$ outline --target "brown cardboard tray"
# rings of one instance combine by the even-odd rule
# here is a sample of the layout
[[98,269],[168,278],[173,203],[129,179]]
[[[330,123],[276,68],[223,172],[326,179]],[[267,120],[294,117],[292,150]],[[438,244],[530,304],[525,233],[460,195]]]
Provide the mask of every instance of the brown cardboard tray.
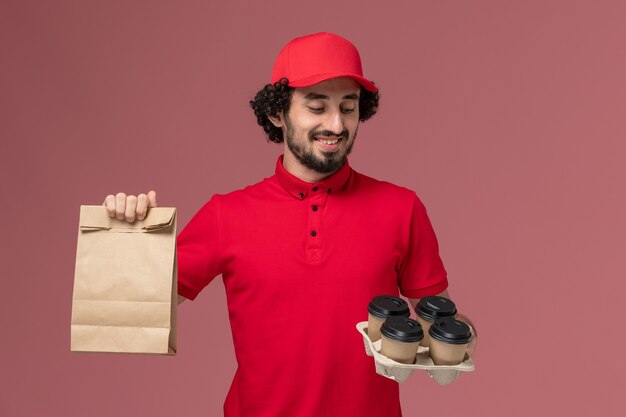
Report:
[[368,356],[373,356],[376,368],[376,372],[380,375],[396,381],[400,383],[404,382],[416,370],[427,371],[430,376],[440,385],[444,385],[452,382],[459,376],[460,372],[469,372],[475,370],[473,359],[466,354],[463,362],[457,365],[435,365],[428,354],[429,348],[420,346],[418,348],[415,363],[411,364],[406,364],[397,362],[385,356],[380,353],[381,345],[381,340],[374,342],[370,341],[367,331],[368,321],[357,323],[356,327],[363,337],[365,347],[365,351]]

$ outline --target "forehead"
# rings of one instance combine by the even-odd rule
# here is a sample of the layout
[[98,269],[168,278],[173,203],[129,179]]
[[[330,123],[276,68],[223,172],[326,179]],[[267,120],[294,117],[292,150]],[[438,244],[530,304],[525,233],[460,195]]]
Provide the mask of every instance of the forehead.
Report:
[[311,99],[318,95],[323,95],[335,98],[342,98],[345,96],[357,94],[360,92],[360,85],[353,79],[346,77],[339,77],[331,79],[309,86],[295,89],[294,96]]

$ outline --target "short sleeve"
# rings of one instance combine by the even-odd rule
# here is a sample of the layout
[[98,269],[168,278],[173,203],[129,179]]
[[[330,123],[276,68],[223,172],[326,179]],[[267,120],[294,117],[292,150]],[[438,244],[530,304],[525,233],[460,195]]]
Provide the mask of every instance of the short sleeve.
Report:
[[214,278],[223,272],[223,261],[220,249],[220,230],[219,207],[216,196],[213,196],[192,218],[177,237],[178,287],[178,294],[192,300],[196,298],[199,292],[211,282]]
[[421,298],[425,296],[438,295],[448,287],[447,274],[440,257],[437,239],[425,207],[415,193],[414,195],[408,238],[399,273],[399,286],[401,294],[409,298]]

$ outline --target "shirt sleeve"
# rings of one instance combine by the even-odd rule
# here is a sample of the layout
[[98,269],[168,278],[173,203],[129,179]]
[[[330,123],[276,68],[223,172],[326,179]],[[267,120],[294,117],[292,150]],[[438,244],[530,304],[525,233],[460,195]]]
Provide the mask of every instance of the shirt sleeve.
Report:
[[399,286],[401,294],[409,298],[421,298],[427,296],[439,294],[448,287],[447,274],[440,257],[437,239],[425,207],[415,193],[414,195],[408,238],[408,241],[399,272]]
[[214,278],[222,273],[224,264],[220,247],[221,233],[220,229],[219,208],[216,196],[213,196],[192,218],[177,237],[178,285],[178,294],[193,301],[203,288],[207,286]]

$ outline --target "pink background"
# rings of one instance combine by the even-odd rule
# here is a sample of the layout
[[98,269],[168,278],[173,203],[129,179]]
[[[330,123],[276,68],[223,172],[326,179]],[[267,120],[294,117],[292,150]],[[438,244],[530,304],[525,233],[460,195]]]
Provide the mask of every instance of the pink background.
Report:
[[271,175],[281,146],[266,143],[247,103],[270,78],[272,62],[285,42],[296,36],[326,30],[343,35],[359,46],[366,74],[381,87],[381,112],[362,126],[350,163],[358,171],[417,190],[428,209],[450,277],[452,296],[481,332],[474,371],[449,386],[438,386],[423,374],[415,374],[401,387],[404,416],[426,415],[489,416],[566,415],[620,415],[625,378],[624,353],[625,235],[626,3],[619,1],[414,1],[368,4],[362,1],[157,2],[5,1],[0,2],[0,134],[2,278],[0,380],[0,416],[218,416],[236,366],[221,279],[215,280],[194,303],[182,304],[179,314],[179,353],[176,357],[74,354],[69,352],[71,304],[79,205],[101,204],[106,194],[123,191],[132,195],[157,189],[159,205],[178,207],[180,229],[211,195],[237,189]]

